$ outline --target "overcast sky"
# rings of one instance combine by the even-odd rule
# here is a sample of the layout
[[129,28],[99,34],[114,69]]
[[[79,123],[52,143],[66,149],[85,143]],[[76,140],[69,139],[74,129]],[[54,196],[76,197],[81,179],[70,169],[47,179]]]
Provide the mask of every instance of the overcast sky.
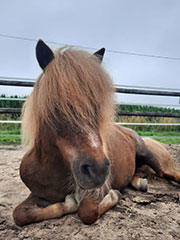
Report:
[[[109,52],[108,50],[137,53],[142,54],[164,56],[180,58],[180,0],[93,0],[89,1],[85,0],[33,0],[29,1],[25,0],[0,0],[0,34],[33,39],[42,39],[46,41],[51,41],[64,44],[73,45],[84,46],[97,49],[103,47],[107,49],[104,62],[105,67],[109,72],[115,84],[171,88],[180,89],[180,61],[146,57],[142,57]],[[35,58],[35,41],[29,41],[0,37],[0,76],[9,77],[15,77],[36,78],[41,71]],[[122,95],[120,100],[134,102],[157,102],[177,104],[178,98],[169,99],[162,97],[153,97]],[[23,88],[19,89],[11,87],[4,87],[0,86],[0,93],[26,95],[32,90]],[[63,45],[49,44],[53,50]],[[88,51],[93,52],[90,48]]]

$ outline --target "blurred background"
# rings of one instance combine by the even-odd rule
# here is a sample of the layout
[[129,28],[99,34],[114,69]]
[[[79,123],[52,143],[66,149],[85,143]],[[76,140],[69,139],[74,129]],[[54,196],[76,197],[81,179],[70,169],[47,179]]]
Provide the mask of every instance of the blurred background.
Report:
[[[34,48],[38,39],[42,39],[47,42],[52,49],[56,49],[64,45],[73,45],[91,52],[103,47],[107,48],[104,63],[105,67],[112,77],[114,84],[123,85],[168,88],[180,89],[180,32],[179,28],[180,18],[180,0],[153,0],[149,1],[139,0],[134,1],[132,0],[93,0],[89,1],[79,0],[52,0],[25,1],[23,0],[2,0],[0,3],[0,77],[21,78],[29,78],[36,79],[41,71],[36,61]],[[179,104],[179,98],[174,98],[168,99],[165,97],[150,97],[127,95],[121,94],[121,97],[117,97],[117,101],[166,103]],[[0,94],[17,95],[28,95],[32,89],[9,87],[0,86]]]
[[[35,81],[41,71],[35,57],[35,47],[38,39],[42,39],[54,50],[64,45],[68,45],[83,49],[92,53],[102,47],[106,48],[105,58],[103,64],[106,69],[109,73],[115,86],[127,89],[133,89],[180,92],[180,30],[179,26],[180,20],[180,0],[153,0],[149,1],[139,0],[93,0],[89,1],[79,0],[45,0],[33,0],[29,1],[21,0],[0,0],[0,80],[12,80]],[[178,113],[180,105],[179,96],[172,97],[164,96],[155,96],[136,94],[128,94],[120,93],[115,95],[115,101],[123,106],[117,106],[118,111],[127,111],[134,112],[138,111],[145,112],[163,112],[163,106],[170,113]],[[16,95],[17,98],[26,98],[34,88],[30,87],[20,87],[0,85],[0,92],[1,98],[8,98]],[[126,122],[179,123],[179,118],[170,118],[130,117],[117,116],[117,121]],[[14,101],[1,99],[0,104],[0,108],[21,108],[23,101]],[[20,113],[10,115],[1,114],[1,120],[20,120]],[[5,131],[5,123],[1,123],[0,127]],[[166,127],[165,125],[166,130],[175,127],[173,125]],[[142,130],[140,126],[135,130]],[[179,125],[175,128],[179,131]],[[146,126],[147,130],[151,128]],[[12,129],[16,126],[13,124]],[[165,126],[161,126],[160,130]]]

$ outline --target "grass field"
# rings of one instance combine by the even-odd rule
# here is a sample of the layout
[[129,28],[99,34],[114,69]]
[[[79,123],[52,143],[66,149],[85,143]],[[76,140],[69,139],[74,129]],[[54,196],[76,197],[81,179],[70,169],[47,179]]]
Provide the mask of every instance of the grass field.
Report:
[[[172,144],[175,143],[180,145],[180,126],[126,126],[135,130],[138,134],[142,136],[151,137],[161,142]],[[6,123],[0,124],[0,144],[21,144],[21,137],[17,136],[1,136],[4,135],[21,135],[20,124],[12,124]],[[115,120],[118,122],[126,122],[130,123],[131,122],[142,123],[146,122],[161,123],[180,123],[180,119],[176,118],[149,117],[141,117],[133,116],[129,117],[125,116],[117,116]],[[163,112],[176,113],[180,113],[180,110],[167,108],[161,108],[149,106],[127,105],[116,105],[116,112],[121,111],[127,111],[134,112],[132,111],[149,112]],[[20,101],[14,101],[0,100],[0,107],[3,108],[11,107],[16,108],[21,108],[24,102]],[[0,114],[0,120],[21,120],[20,114]],[[5,95],[1,95],[1,97],[6,97]],[[11,96],[17,98],[17,96]]]
[[12,136],[14,137],[10,136],[7,136],[3,137],[5,136],[0,136],[0,145],[20,145],[21,143],[21,137],[20,137]]

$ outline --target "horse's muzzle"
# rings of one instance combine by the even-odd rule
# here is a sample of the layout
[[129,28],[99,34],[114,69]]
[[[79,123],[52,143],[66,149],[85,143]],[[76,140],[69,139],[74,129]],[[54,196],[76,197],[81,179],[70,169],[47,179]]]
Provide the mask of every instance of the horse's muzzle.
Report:
[[110,166],[109,161],[106,157],[103,162],[104,163],[100,163],[94,159],[90,158],[89,158],[85,160],[83,159],[74,161],[73,166],[73,170],[75,177],[76,180],[79,186],[84,189],[89,189],[96,188],[102,186],[106,179],[109,173],[109,168]]

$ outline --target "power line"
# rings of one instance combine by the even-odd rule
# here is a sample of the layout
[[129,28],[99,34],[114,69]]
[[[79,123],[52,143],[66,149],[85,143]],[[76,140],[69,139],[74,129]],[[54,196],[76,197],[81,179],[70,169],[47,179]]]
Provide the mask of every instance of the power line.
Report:
[[[119,54],[128,55],[136,56],[141,57],[158,58],[158,59],[173,60],[180,61],[180,58],[178,57],[174,57],[158,55],[148,54],[139,53],[133,52],[121,51],[109,49],[106,49],[107,52]],[[0,34],[0,37],[15,39],[20,40],[36,42],[38,41],[37,39],[21,37],[17,36],[10,35]],[[93,47],[89,47],[80,45],[73,45],[73,46],[85,49],[97,50],[97,49]],[[53,41],[44,41],[47,43],[57,45],[67,45],[67,44],[55,42]]]
[[[0,33],[0,37],[15,39],[20,40],[29,41],[36,42],[39,40],[32,38],[28,38],[16,36],[1,34]],[[52,41],[44,41],[47,43],[57,45],[68,45],[64,43],[60,43]],[[74,46],[82,48],[90,49],[94,50],[98,50],[96,48],[83,46],[77,45],[72,45]]]

